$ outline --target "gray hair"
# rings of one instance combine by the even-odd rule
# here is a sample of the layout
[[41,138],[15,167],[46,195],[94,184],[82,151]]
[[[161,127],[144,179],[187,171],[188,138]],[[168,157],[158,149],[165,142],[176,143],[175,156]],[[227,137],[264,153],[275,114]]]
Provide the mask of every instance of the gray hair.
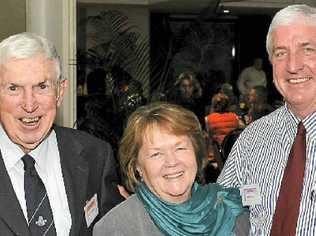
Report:
[[9,60],[13,58],[18,59],[27,59],[32,57],[40,53],[44,54],[45,58],[49,60],[55,61],[56,67],[56,78],[60,80],[62,79],[62,69],[61,62],[56,49],[52,42],[51,42],[45,38],[33,33],[27,32],[17,34],[13,35],[3,40],[0,44],[0,65],[4,64]]
[[294,22],[300,17],[301,17],[305,20],[306,24],[312,25],[316,25],[316,8],[314,8],[304,4],[294,4],[296,5],[291,5],[284,8],[277,12],[273,18],[269,28],[266,40],[266,48],[270,59],[271,61],[273,51],[272,38],[272,33],[278,26],[283,25],[289,25]]

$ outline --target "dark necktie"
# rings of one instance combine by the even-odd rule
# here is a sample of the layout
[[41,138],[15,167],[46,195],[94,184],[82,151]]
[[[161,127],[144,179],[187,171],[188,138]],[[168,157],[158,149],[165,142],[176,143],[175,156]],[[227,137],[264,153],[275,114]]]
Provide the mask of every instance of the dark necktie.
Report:
[[280,190],[273,219],[271,232],[271,236],[295,236],[297,221],[299,213],[300,202],[303,185],[304,174],[306,157],[306,132],[303,124],[300,121],[298,128],[297,134],[292,147],[290,153],[284,173]]
[[53,218],[52,212],[49,201],[46,191],[45,187],[38,174],[36,170],[34,165],[35,161],[32,157],[26,154],[22,158],[24,165],[24,184],[26,204],[27,208],[28,220],[29,228],[32,236],[56,236],[56,233]]

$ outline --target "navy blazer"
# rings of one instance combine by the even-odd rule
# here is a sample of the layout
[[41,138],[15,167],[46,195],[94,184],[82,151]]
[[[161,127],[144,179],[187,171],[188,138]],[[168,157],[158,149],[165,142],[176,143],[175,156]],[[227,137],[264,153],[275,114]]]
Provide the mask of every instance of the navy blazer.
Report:
[[[115,161],[113,157],[112,149],[109,144],[84,132],[69,128],[61,127],[55,125],[54,129],[56,133],[62,171],[68,202],[72,220],[72,224],[70,232],[70,236],[85,236],[92,235],[92,229],[95,222],[114,206],[123,200],[116,187],[118,180]],[[28,226],[6,170],[2,157],[0,152],[0,181],[1,185],[0,190],[0,235],[10,236],[16,235],[29,236]],[[84,211],[84,207],[87,201],[91,199],[96,192],[98,199],[99,215],[89,227],[87,227]]]

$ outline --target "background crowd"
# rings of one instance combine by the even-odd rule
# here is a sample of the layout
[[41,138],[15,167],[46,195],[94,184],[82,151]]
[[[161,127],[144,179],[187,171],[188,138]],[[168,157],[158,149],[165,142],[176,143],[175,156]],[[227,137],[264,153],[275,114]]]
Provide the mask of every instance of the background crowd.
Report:
[[[3,186],[0,190],[0,235],[70,235],[74,236],[81,235],[180,235],[289,235],[312,236],[316,234],[315,187],[315,171],[316,73],[316,9],[305,5],[291,5],[277,12],[272,21],[267,36],[266,47],[273,70],[273,82],[285,101],[279,107],[269,103],[265,74],[262,70],[262,61],[256,57],[252,66],[242,71],[236,85],[225,82],[217,86],[213,94],[206,94],[198,75],[191,71],[185,71],[177,76],[172,87],[156,102],[149,101],[143,96],[142,85],[122,70],[113,70],[110,75],[99,69],[91,72],[88,77],[89,96],[85,98],[77,124],[78,130],[59,126],[54,123],[58,107],[62,104],[63,98],[68,82],[62,75],[61,62],[54,46],[49,40],[33,33],[21,33],[9,37],[0,43],[0,173]],[[99,81],[109,76],[123,78],[112,82],[111,89],[116,96],[107,97],[105,83]],[[235,94],[235,85],[240,90]]]

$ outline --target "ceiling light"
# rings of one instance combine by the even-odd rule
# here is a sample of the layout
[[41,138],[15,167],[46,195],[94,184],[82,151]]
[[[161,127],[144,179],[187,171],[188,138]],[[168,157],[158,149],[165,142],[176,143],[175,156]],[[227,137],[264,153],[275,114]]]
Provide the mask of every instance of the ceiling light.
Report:
[[223,9],[223,13],[228,14],[230,13],[230,10],[226,9]]

